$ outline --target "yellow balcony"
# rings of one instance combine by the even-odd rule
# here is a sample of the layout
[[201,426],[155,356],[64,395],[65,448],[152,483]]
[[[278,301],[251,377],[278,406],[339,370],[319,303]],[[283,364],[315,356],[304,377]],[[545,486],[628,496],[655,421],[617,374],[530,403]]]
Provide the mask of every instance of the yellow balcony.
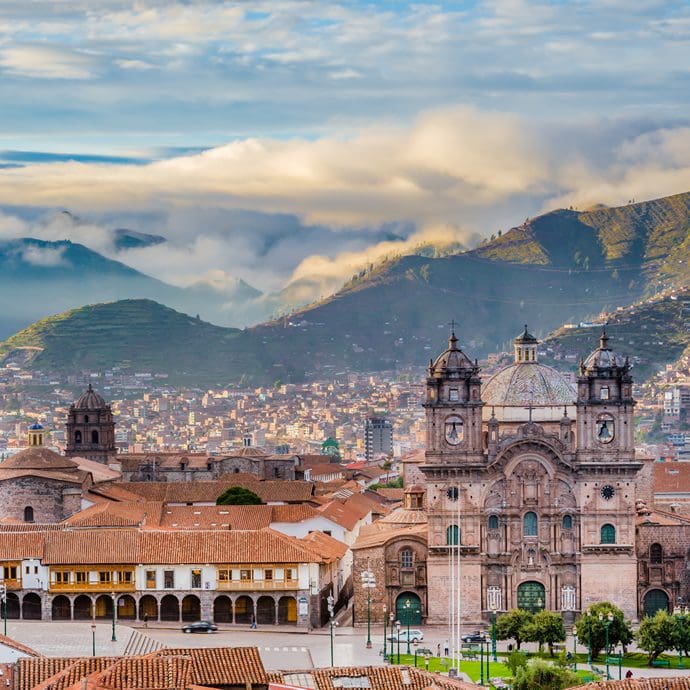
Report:
[[218,581],[217,586],[217,590],[230,591],[265,591],[288,590],[294,590],[298,588],[298,580],[279,580],[259,581],[245,580],[241,581],[235,580]]
[[0,580],[0,584],[4,584],[8,591],[14,590],[18,590],[22,589],[22,584],[21,579],[3,579],[5,580]]
[[63,583],[50,582],[50,591],[85,592],[113,592],[117,593],[122,592],[133,592],[136,588],[134,582],[128,583],[119,583],[115,584],[111,583],[75,582]]

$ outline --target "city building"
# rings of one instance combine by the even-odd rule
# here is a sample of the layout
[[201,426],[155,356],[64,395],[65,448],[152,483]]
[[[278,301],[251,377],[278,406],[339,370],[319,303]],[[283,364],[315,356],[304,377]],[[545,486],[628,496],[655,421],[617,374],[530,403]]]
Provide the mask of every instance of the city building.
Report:
[[393,439],[392,424],[390,420],[384,417],[367,417],[365,424],[365,457],[368,462],[372,462],[381,456],[388,456],[392,455],[393,449]]

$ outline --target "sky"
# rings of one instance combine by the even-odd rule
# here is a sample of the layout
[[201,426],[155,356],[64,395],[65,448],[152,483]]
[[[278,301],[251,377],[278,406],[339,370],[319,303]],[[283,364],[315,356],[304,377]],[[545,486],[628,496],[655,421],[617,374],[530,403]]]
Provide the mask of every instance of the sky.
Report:
[[[366,263],[429,241],[458,241],[469,247],[479,238],[519,224],[527,217],[562,206],[614,205],[690,191],[690,4],[685,0],[501,0],[454,2],[342,2],[279,0],[248,2],[77,0],[0,0],[0,238],[72,239],[163,280],[184,286],[202,280],[222,290],[241,278],[263,291],[277,291],[294,280],[304,280],[312,298],[327,293]],[[117,226],[164,235],[168,241],[154,248],[118,250],[109,231]]]

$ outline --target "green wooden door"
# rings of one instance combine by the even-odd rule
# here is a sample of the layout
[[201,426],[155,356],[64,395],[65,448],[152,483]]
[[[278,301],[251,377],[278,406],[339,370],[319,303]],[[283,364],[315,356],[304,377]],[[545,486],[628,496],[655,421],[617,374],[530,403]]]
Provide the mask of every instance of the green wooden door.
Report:
[[668,611],[669,607],[669,599],[667,594],[663,590],[657,589],[653,589],[646,593],[644,597],[644,613],[648,616],[652,616],[659,610],[663,610]]
[[400,595],[396,601],[396,620],[399,620],[403,627],[408,625],[413,626],[421,625],[422,621],[421,600],[415,593],[407,592]]
[[517,595],[517,602],[518,608],[535,613],[544,609],[545,605],[545,588],[541,583],[534,581],[529,581],[523,583],[518,586]]

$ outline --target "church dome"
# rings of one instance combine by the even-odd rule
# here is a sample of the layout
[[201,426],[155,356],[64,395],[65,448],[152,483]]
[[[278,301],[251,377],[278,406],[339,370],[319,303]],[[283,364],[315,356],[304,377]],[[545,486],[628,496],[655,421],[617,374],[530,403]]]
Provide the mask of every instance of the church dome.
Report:
[[106,407],[107,406],[105,401],[99,394],[95,392],[90,383],[87,389],[80,397],[74,405],[76,409],[98,410]]
[[45,471],[50,470],[70,471],[79,468],[77,463],[43,446],[34,446],[17,453],[3,462],[0,466],[4,469],[20,469],[24,470],[28,469]]
[[458,346],[458,340],[454,332],[450,335],[448,347],[436,360],[430,363],[429,371],[431,376],[445,376],[475,368],[474,364]]
[[525,407],[531,404],[535,407],[573,405],[577,394],[574,389],[561,373],[549,366],[533,362],[524,362],[510,365],[495,374],[482,387],[482,398],[486,406],[506,406]]
[[608,346],[608,337],[605,328],[604,328],[600,337],[600,343],[598,348],[591,353],[581,365],[581,371],[584,373],[596,373],[599,369],[627,368],[629,365],[627,359],[611,350]]

